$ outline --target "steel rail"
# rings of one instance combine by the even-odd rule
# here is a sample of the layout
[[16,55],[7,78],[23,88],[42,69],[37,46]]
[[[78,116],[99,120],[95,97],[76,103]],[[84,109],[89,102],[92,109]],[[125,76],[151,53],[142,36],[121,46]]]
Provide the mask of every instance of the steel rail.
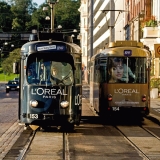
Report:
[[15,160],[23,160],[23,159],[25,155],[33,140],[37,131],[34,131],[28,140],[28,141],[24,147],[24,148],[21,152],[17,159]]

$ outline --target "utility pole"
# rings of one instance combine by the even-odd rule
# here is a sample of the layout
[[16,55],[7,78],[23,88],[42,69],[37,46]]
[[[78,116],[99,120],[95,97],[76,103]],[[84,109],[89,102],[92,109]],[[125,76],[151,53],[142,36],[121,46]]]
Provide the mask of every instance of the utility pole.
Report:
[[51,33],[55,32],[54,31],[54,21],[55,13],[55,9],[54,8],[55,4],[59,2],[59,0],[54,1],[56,0],[47,0],[47,2],[49,5],[51,9]]

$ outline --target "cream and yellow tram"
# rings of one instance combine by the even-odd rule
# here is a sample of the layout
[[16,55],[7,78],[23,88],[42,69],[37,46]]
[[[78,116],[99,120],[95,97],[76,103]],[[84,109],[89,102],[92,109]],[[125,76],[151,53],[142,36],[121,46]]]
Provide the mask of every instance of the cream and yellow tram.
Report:
[[105,116],[114,112],[122,113],[126,111],[139,113],[144,114],[149,114],[150,106],[150,62],[151,56],[149,51],[145,49],[141,42],[131,41],[117,41],[109,43],[107,48],[102,51],[98,54],[94,55],[91,59],[90,74],[90,104],[101,116]]

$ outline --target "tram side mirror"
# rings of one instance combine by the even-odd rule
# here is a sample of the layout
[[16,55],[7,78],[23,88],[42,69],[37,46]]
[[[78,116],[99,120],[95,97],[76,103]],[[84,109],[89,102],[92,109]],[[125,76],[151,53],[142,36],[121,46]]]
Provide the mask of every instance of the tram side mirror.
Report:
[[13,73],[15,74],[19,74],[20,69],[19,62],[15,62],[14,64],[13,62]]

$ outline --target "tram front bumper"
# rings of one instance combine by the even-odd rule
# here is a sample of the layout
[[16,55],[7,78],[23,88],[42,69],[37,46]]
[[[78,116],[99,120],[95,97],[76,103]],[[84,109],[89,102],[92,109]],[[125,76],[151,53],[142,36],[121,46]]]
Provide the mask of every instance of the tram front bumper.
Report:
[[148,115],[149,113],[149,108],[147,107],[134,107],[126,106],[122,106],[120,107],[109,107],[107,108],[107,112],[118,113],[116,112],[122,113],[126,113],[124,112],[129,113],[138,113]]
[[23,119],[24,117],[25,121],[24,123],[31,124],[43,124],[43,123],[51,125],[51,124],[56,125],[60,125],[67,122],[72,123],[74,123],[73,116],[74,115],[61,115],[46,113],[43,113],[39,114],[23,114]]

